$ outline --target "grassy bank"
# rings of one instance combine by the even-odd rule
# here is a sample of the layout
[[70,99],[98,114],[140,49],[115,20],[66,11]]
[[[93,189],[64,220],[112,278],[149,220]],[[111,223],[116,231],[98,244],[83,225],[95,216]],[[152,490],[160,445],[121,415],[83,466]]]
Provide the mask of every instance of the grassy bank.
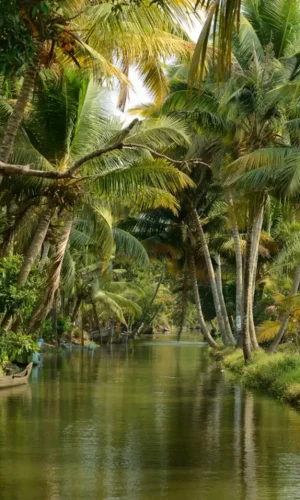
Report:
[[242,351],[241,349],[233,350],[225,349],[218,351],[211,351],[212,355],[221,362],[224,368],[234,375],[236,380],[248,388],[261,390],[271,395],[286,401],[292,404],[300,407],[300,355],[287,353],[266,354],[263,350],[254,354],[251,363],[245,366]]

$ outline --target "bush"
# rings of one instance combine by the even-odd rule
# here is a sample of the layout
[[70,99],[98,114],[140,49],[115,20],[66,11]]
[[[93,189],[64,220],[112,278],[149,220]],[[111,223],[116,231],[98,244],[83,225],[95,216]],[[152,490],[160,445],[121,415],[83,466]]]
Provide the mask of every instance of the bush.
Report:
[[80,339],[82,334],[82,332],[80,328],[75,328],[73,332],[73,335],[75,339]]
[[17,334],[11,332],[0,335],[0,364],[3,365],[8,362],[16,358],[16,356],[21,355],[25,351],[29,353],[35,352],[39,350],[38,346],[31,336],[26,335],[22,334]]
[[300,405],[300,383],[293,383],[291,384],[285,388],[284,393],[284,398],[291,403],[294,404]]
[[287,374],[298,368],[300,369],[300,358],[294,355],[276,354],[271,355],[269,354],[263,353],[258,356],[255,356],[251,364],[244,369],[244,382],[248,387],[261,388],[276,396],[282,396],[282,391],[283,377],[287,377]]
[[71,320],[69,317],[58,317],[57,322],[57,332],[59,337],[61,337],[65,335],[70,335],[72,329],[72,325]]
[[263,390],[268,393],[274,396],[279,397],[295,404],[300,404],[300,357],[298,354],[278,353],[271,355],[261,351],[254,353],[251,363],[245,366],[242,349],[238,349],[233,352],[224,355],[222,363],[224,367],[231,371],[243,385],[250,388]]
[[236,374],[242,374],[245,365],[244,364],[244,360],[243,353],[242,349],[237,349],[232,352],[232,347],[231,349],[231,353],[226,355],[226,353],[223,362],[224,366],[232,371]]
[[13,314],[16,310],[21,317],[22,317],[23,325],[31,318],[32,311],[39,297],[39,295],[43,285],[44,278],[43,274],[39,272],[37,268],[34,268],[28,278],[26,283],[22,286],[17,285],[17,282],[21,266],[23,261],[23,257],[19,255],[14,255],[0,259],[0,314],[8,313]]
[[46,341],[44,342],[50,343],[53,339],[53,332],[52,323],[51,319],[45,319],[41,322],[40,329],[40,333],[41,337]]

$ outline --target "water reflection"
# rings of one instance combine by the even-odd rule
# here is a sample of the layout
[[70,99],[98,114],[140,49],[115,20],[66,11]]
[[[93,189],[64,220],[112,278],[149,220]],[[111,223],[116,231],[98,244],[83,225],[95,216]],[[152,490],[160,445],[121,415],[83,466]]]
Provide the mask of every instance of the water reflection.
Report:
[[31,386],[0,393],[0,470],[1,500],[41,498],[45,500],[102,499],[150,500],[160,498],[176,500],[187,498],[193,500],[268,500],[299,499],[300,417],[294,410],[273,400],[252,394],[226,381],[218,366],[209,360],[205,349],[200,345],[157,345],[150,344],[114,347],[89,353],[79,352],[45,358],[43,367],[38,370],[31,381]]

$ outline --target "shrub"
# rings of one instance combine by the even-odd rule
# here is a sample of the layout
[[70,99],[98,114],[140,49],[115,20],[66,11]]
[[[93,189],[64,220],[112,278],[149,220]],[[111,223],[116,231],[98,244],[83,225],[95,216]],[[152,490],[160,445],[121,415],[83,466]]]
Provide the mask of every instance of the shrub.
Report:
[[284,391],[284,398],[291,403],[295,404],[300,405],[300,382],[298,383],[293,383],[287,386]]
[[72,326],[71,319],[68,317],[62,318],[64,317],[58,317],[57,322],[57,332],[60,338],[61,337],[64,335],[69,335],[71,332]]
[[73,335],[75,339],[80,339],[82,334],[82,332],[80,328],[75,328],[73,332]]
[[295,354],[281,353],[277,353],[271,355],[261,351],[254,353],[251,363],[245,366],[244,362],[242,350],[238,349],[224,357],[222,365],[229,370],[247,387],[255,389],[261,389],[276,397],[280,397],[294,403],[300,404],[300,356]]
[[14,255],[0,259],[0,314],[10,313],[13,314],[16,309],[21,317],[22,317],[23,325],[31,318],[32,311],[38,299],[40,291],[43,285],[44,277],[37,268],[34,268],[30,274],[26,283],[22,286],[17,285],[17,282],[21,266],[23,261],[23,257],[19,255]]
[[40,334],[43,339],[47,342],[49,343],[50,342],[53,340],[53,332],[52,323],[51,319],[45,319],[41,322],[40,329]]
[[29,353],[34,352],[39,350],[38,346],[31,336],[25,335],[20,333],[16,334],[12,332],[4,333],[5,334],[0,335],[0,364],[2,365],[12,360],[17,356],[21,354],[25,351]]
[[231,349],[231,353],[225,356],[224,358],[223,365],[227,368],[234,372],[236,374],[242,374],[245,366],[244,363],[243,351],[241,349],[237,349],[232,352],[232,347]]

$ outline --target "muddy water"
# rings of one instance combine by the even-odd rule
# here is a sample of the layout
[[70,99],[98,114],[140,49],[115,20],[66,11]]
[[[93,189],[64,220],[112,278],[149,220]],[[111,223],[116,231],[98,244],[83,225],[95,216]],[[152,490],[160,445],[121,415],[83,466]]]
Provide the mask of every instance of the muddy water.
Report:
[[92,353],[77,353],[46,357],[43,366],[34,371],[29,386],[0,393],[0,500],[149,500],[156,499],[181,500],[300,500],[300,414],[286,405],[266,397],[248,392],[228,381],[217,365],[208,359],[205,347],[199,343],[148,342],[136,344],[131,348],[122,347],[110,349],[102,348]]

